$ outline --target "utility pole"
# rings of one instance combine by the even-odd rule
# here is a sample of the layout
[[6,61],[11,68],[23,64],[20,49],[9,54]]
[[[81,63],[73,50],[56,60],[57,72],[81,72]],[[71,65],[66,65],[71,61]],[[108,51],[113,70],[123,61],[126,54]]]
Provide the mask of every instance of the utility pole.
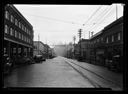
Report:
[[39,39],[40,41],[39,37],[39,33],[38,36],[38,56],[39,54]]
[[79,29],[78,33],[79,31],[78,35],[79,33],[79,43],[80,41],[79,50],[79,55],[80,53],[79,58],[80,60],[81,58],[81,41],[82,29]]
[[74,46],[74,59],[75,57],[75,42],[76,38],[77,37],[73,36]]

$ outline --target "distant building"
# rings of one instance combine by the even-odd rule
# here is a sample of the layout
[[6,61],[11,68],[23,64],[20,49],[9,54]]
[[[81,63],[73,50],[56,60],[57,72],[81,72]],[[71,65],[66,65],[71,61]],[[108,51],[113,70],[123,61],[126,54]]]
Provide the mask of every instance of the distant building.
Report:
[[54,48],[53,48],[56,56],[64,56],[64,58],[67,54],[67,50],[66,45],[55,45]]
[[11,58],[24,57],[24,56],[28,57],[32,57],[33,55],[33,38],[34,34],[33,27],[25,18],[12,4],[7,4],[5,7],[4,28],[4,43],[3,41],[4,52],[8,54]]
[[44,42],[38,41],[34,41],[34,48],[33,52],[34,56],[37,55],[43,55],[43,57],[47,58],[51,57],[52,53],[52,51],[50,47],[46,44],[42,43]]
[[[81,39],[78,43],[78,48],[80,48],[80,46],[81,44],[81,49],[79,49],[78,53],[79,53],[79,56],[81,56],[82,60],[85,61],[89,60],[89,46],[88,48],[89,43],[89,39]],[[81,51],[81,52],[80,53],[80,51]]]

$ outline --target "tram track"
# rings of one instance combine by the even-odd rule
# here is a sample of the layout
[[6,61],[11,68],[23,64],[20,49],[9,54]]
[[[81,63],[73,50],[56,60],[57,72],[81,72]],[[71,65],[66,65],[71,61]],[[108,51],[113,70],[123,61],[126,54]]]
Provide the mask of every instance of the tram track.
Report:
[[107,81],[107,82],[119,87],[121,87],[119,84],[112,81],[108,79],[107,79],[104,77],[86,68],[82,66],[71,61],[65,60],[65,62],[69,65],[75,70],[79,73],[82,75],[80,76],[83,76],[86,80],[87,78],[89,82],[96,88],[100,88],[104,87],[95,81],[91,79],[89,79],[91,78],[86,75],[81,71],[80,70],[79,68],[78,70],[78,67],[82,69],[82,70],[87,71],[100,78],[101,79],[105,80],[103,81]]

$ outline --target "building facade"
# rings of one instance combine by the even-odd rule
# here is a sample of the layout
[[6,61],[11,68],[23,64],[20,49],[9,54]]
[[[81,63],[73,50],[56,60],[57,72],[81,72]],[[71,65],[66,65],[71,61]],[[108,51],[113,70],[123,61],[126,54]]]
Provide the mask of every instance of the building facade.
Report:
[[45,58],[47,58],[51,57],[52,53],[52,49],[46,44],[42,43],[44,42],[38,41],[34,41],[34,48],[33,53],[34,57],[36,55],[41,55]]
[[33,27],[24,17],[13,5],[9,4],[8,3],[5,7],[4,24],[4,40],[3,45],[4,49],[4,53],[7,53],[10,57],[10,58],[14,59],[12,58],[23,57],[32,57],[33,55],[33,38],[34,34],[33,36],[34,30],[33,32]]
[[[89,59],[89,46],[88,48],[89,44],[89,39],[81,39],[78,43],[78,45],[77,45],[79,49],[81,45],[81,49],[80,49],[76,52],[80,54],[76,54],[79,55],[82,59],[82,61],[88,61]],[[77,49],[77,47],[75,48]],[[81,52],[80,53],[80,51],[81,51]],[[77,57],[78,57],[78,56],[77,55]]]
[[[83,51],[80,53],[85,53],[81,55],[83,56],[85,60],[87,55],[83,55],[87,53],[87,52],[84,51],[89,51],[88,54],[89,62],[90,63],[99,65],[106,66],[106,59],[111,60],[113,60],[114,57],[118,57],[119,58],[118,60],[118,64],[115,65],[120,69],[122,69],[123,64],[122,60],[123,54],[123,17],[120,17],[120,18],[113,22],[107,26],[102,30],[94,35],[90,38],[88,43],[86,42],[81,42],[81,49],[82,47],[81,51]],[[80,44],[80,42],[77,43]],[[114,62],[115,61],[111,62],[114,63]]]

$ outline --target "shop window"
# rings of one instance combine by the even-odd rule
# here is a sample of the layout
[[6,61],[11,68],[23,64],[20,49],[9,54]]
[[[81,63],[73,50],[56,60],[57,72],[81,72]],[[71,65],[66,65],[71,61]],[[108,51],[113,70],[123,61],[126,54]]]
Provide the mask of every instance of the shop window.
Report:
[[18,48],[18,54],[22,53],[21,52],[21,48]]
[[8,48],[4,47],[4,54],[7,54],[7,49]]
[[13,54],[16,54],[16,48],[13,48]]

